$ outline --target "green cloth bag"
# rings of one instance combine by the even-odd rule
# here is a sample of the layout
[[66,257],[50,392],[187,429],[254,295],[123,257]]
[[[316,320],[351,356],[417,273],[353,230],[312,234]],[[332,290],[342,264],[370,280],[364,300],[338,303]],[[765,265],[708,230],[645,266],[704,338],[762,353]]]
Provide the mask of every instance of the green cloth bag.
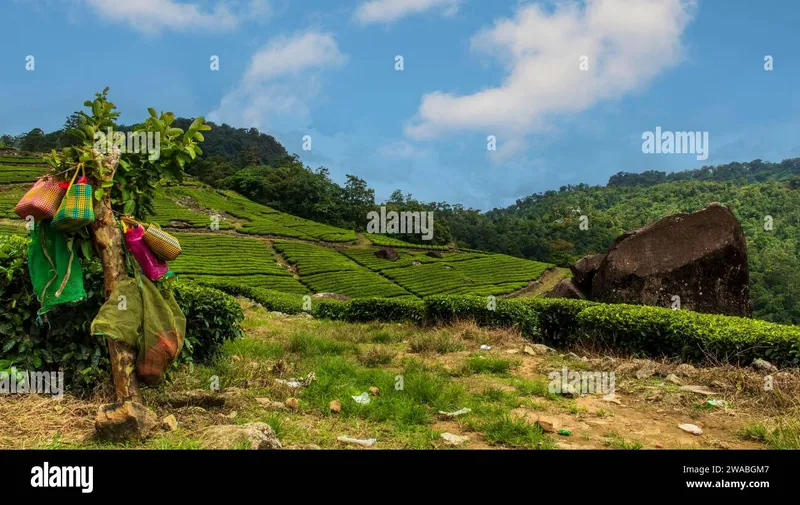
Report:
[[139,377],[146,384],[156,384],[162,381],[168,368],[178,357],[183,345],[186,329],[186,318],[177,303],[172,292],[171,282],[163,289],[159,289],[144,276],[140,276],[140,282],[144,311],[142,339],[139,343],[136,370]]
[[108,300],[103,304],[91,325],[91,334],[123,342],[134,348],[138,345],[141,333],[143,314],[143,308],[142,297],[136,280],[132,278],[127,278],[119,281]]
[[38,315],[43,315],[58,305],[79,302],[86,298],[80,261],[74,249],[72,240],[67,240],[63,234],[52,228],[50,220],[44,220],[35,224],[28,250],[28,267],[34,290],[41,305]]

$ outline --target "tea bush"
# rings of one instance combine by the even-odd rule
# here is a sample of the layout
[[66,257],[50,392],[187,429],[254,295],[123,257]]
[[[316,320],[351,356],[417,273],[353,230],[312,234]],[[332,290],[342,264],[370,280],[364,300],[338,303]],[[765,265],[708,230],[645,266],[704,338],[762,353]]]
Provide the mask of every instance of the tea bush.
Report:
[[[42,370],[63,371],[68,384],[77,389],[89,389],[100,380],[108,380],[109,364],[105,341],[90,335],[90,324],[103,302],[103,277],[99,262],[84,264],[84,283],[87,299],[73,306],[59,306],[41,318],[36,317],[39,305],[28,275],[27,262],[28,237],[0,235],[0,371],[13,366],[20,370]],[[215,289],[182,283],[175,286],[176,299],[187,318],[186,344],[180,361],[203,361],[214,355],[224,342],[242,335],[240,323],[243,319],[243,312],[232,296]]]

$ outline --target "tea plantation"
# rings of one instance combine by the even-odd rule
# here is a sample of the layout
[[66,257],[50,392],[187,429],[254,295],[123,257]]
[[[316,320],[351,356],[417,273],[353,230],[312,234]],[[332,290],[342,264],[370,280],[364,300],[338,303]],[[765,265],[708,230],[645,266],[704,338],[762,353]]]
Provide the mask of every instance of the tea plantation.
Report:
[[[154,201],[155,214],[148,220],[167,230],[179,239],[184,252],[169,266],[180,278],[210,284],[220,283],[298,295],[327,292],[358,298],[415,299],[435,294],[503,295],[519,290],[538,278],[550,265],[496,254],[450,251],[447,246],[417,245],[383,235],[364,234],[360,242],[356,232],[318,223],[287,214],[254,202],[232,191],[215,189],[187,179],[181,186],[169,186]],[[0,184],[0,234],[25,234],[24,222],[13,213],[13,208],[34,180],[46,171],[41,159],[32,157],[13,157],[13,168],[0,166],[0,179],[14,183]],[[388,246],[395,248],[400,257],[395,261],[378,258],[375,254],[378,248]],[[440,250],[441,258],[426,256],[429,250]]]

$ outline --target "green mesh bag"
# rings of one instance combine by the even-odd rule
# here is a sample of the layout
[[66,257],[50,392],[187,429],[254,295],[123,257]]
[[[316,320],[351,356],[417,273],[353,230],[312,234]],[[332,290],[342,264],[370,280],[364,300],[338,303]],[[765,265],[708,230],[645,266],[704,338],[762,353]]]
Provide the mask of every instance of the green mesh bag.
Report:
[[142,326],[143,314],[143,308],[142,297],[136,279],[127,278],[119,281],[108,300],[103,304],[91,325],[91,334],[124,342],[135,348],[138,344]]
[[142,298],[144,310],[143,333],[139,346],[136,369],[137,373],[142,381],[147,384],[155,384],[163,380],[166,370],[177,358],[183,346],[186,327],[186,319],[172,294],[171,285],[160,290],[144,276],[140,276]]
[[50,220],[45,220],[35,224],[28,250],[28,268],[32,283],[41,307],[37,314],[43,315],[57,305],[82,301],[86,298],[81,265],[78,256],[75,252],[72,240],[68,241],[62,233],[52,228]]

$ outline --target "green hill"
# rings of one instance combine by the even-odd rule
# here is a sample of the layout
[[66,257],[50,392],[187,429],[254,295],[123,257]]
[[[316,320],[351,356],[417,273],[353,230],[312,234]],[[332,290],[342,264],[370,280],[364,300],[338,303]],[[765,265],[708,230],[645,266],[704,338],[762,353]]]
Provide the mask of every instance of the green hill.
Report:
[[[210,283],[224,283],[294,294],[332,292],[355,298],[373,297],[414,299],[434,294],[506,295],[526,287],[553,265],[498,254],[463,252],[443,246],[426,246],[441,251],[441,258],[425,256],[426,247],[379,235],[366,235],[290,215],[251,201],[232,191],[217,189],[189,180],[185,185],[168,187],[155,200],[155,213],[150,220],[173,233],[182,244],[183,254],[169,266],[181,278]],[[27,157],[25,163],[12,159],[7,167],[0,167],[0,178],[6,183],[0,186],[0,233],[25,233],[23,223],[13,212],[13,207],[36,178],[46,171],[40,159]],[[376,257],[375,253],[382,246],[391,246],[400,250],[400,258],[394,262]]]

